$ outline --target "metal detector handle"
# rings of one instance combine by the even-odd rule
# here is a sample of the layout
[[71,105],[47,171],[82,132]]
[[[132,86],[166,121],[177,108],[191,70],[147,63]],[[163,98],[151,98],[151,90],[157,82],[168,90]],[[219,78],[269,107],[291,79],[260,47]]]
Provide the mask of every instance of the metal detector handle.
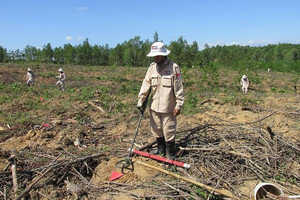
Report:
[[129,156],[128,156],[130,159],[132,152],[132,150],[134,145],[135,139],[138,133],[138,130],[140,126],[141,121],[143,117],[144,112],[146,109],[148,102],[151,91],[151,87],[150,86],[149,91],[146,98],[142,104],[140,111],[140,115],[139,120],[134,136],[131,147],[129,152]]
[[143,116],[143,114],[141,111],[140,115],[137,127],[135,131],[134,137],[132,142],[131,149],[130,147],[128,158],[130,158],[132,154],[132,151],[136,137],[138,133],[138,130],[140,126]]

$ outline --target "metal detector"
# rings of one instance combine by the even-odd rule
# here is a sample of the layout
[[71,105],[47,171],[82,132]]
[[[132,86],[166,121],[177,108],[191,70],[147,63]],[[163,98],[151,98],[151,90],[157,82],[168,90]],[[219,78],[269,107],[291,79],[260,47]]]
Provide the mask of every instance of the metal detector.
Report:
[[148,102],[149,94],[150,96],[151,86],[148,93],[148,94],[145,100],[139,110],[140,110],[140,115],[137,127],[135,131],[133,140],[131,146],[130,150],[129,148],[129,153],[127,157],[123,160],[119,161],[116,163],[116,167],[121,168],[123,174],[124,169],[125,169],[129,170],[133,172],[134,170],[134,166],[132,160],[132,152],[135,140],[138,133],[138,130],[140,126],[143,116],[145,110]]

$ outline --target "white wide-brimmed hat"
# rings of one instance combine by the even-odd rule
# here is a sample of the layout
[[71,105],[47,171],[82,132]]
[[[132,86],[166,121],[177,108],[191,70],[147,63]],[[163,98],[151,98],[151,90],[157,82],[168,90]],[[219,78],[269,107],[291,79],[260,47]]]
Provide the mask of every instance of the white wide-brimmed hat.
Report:
[[151,50],[149,54],[147,55],[148,57],[163,56],[167,56],[170,52],[169,50],[165,48],[164,44],[161,42],[156,42],[151,45]]
[[248,77],[244,74],[242,77],[243,79]]
[[63,72],[63,69],[61,68],[57,71],[62,72]]
[[31,71],[31,68],[28,68],[27,71]]

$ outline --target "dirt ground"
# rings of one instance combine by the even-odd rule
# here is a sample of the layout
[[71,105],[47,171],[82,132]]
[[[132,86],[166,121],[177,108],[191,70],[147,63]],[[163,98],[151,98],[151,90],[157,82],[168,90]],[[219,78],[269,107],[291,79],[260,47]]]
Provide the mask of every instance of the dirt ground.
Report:
[[[69,152],[77,155],[93,148],[93,152],[101,150],[113,153],[99,163],[95,168],[92,176],[90,180],[92,184],[101,187],[109,184],[134,185],[145,183],[150,183],[156,180],[160,173],[155,170],[147,168],[136,163],[135,161],[139,160],[157,167],[166,168],[165,164],[156,161],[151,159],[138,156],[134,156],[134,171],[125,174],[113,183],[108,182],[113,171],[120,172],[122,170],[116,167],[116,163],[121,160],[126,156],[131,144],[138,120],[137,110],[126,116],[117,116],[113,117],[101,112],[94,106],[79,101],[72,105],[70,111],[58,116],[49,112],[49,116],[45,120],[43,124],[30,125],[30,128],[26,129],[25,133],[21,132],[15,133],[14,136],[2,140],[0,144],[0,169],[5,169],[8,164],[7,155],[11,152],[21,152],[25,150],[44,149],[55,151],[59,150],[63,147]],[[251,110],[247,109],[243,106],[223,103],[222,99],[226,98],[226,94],[219,94],[219,97],[210,98],[206,98],[199,106],[203,112],[192,115],[180,115],[178,118],[178,132],[192,129],[200,125],[226,122],[231,123],[245,124],[258,121],[266,117],[261,123],[255,123],[257,127],[265,130],[267,126],[271,127],[275,134],[284,138],[300,148],[300,94],[290,94],[270,93],[266,97]],[[100,194],[94,199],[116,199],[120,200],[133,199],[138,199],[128,195],[128,191],[142,197],[153,194],[153,191],[137,187],[125,192],[120,191],[117,193],[109,192]],[[149,125],[149,114],[145,113],[144,119],[142,120],[138,135],[136,139],[134,148],[139,148],[153,141]],[[252,199],[254,187],[261,181],[253,179],[245,182],[239,188],[240,192]],[[79,110],[85,110],[86,114],[94,122],[91,124],[82,124],[77,121],[73,112]],[[53,104],[59,106],[59,102],[49,98],[49,100],[41,102],[41,104]],[[9,131],[10,126],[4,123],[0,125],[0,132]],[[79,148],[73,144],[78,137],[84,146]],[[293,170],[300,175],[300,164],[296,163]],[[48,197],[52,197],[51,188],[47,190],[42,190]],[[294,185],[292,192],[300,194],[300,188]],[[61,191],[65,190],[65,186],[61,186],[53,190]],[[70,194],[65,199],[75,199],[74,195]],[[164,181],[169,179],[169,177],[160,178]],[[67,95],[62,95],[61,98],[68,98]],[[37,117],[45,113],[36,113]],[[2,103],[1,108],[6,107]],[[285,190],[286,195],[290,192]],[[53,199],[60,199],[54,196]],[[234,146],[239,144],[235,142]],[[18,105],[22,104],[18,101]]]

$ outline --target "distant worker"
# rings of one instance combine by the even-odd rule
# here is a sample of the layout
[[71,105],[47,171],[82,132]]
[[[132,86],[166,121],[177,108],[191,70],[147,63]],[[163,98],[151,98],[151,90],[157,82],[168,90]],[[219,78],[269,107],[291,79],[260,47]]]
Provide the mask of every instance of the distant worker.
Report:
[[26,78],[26,84],[29,86],[34,86],[34,80],[36,77],[35,73],[30,69],[32,68],[28,68]]
[[139,92],[137,107],[140,111],[143,109],[142,105],[146,98],[149,92],[151,92],[150,117],[150,121],[151,131],[157,142],[157,150],[154,154],[166,155],[168,159],[174,159],[175,155],[175,146],[176,126],[177,122],[176,117],[179,115],[184,102],[183,85],[180,67],[175,63],[168,59],[167,55],[171,52],[165,48],[163,42],[156,42],[151,45],[151,50],[147,57],[154,57],[154,62],[151,63],[146,74]]
[[242,84],[242,89],[243,93],[247,93],[248,91],[249,84],[249,80],[247,76],[244,74],[241,79],[240,82],[241,86]]
[[66,78],[66,76],[62,68],[61,67],[58,71],[60,72],[60,75],[55,77],[58,79],[58,80],[56,84],[60,90],[65,91],[65,86],[64,82]]
[[270,72],[270,68],[267,69],[268,73]]

